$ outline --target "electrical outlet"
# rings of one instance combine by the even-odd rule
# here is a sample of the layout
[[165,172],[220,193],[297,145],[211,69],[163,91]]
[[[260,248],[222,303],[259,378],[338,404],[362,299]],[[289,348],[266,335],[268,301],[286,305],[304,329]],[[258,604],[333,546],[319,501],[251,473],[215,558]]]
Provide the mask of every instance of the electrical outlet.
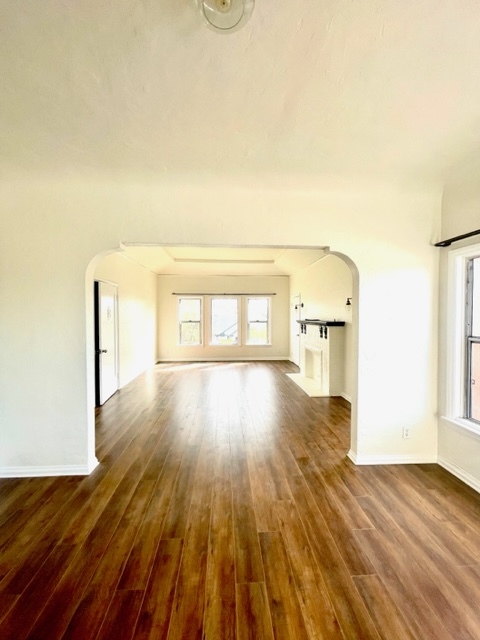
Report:
[[402,436],[405,439],[409,439],[410,437],[410,431],[409,427],[403,427]]

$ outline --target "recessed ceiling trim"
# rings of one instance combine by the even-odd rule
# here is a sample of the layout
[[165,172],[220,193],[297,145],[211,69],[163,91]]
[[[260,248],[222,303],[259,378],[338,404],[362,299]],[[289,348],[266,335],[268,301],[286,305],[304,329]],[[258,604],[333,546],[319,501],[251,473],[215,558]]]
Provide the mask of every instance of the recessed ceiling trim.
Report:
[[275,264],[275,260],[248,259],[216,259],[184,258],[173,258],[173,261],[177,263],[195,263],[218,264]]

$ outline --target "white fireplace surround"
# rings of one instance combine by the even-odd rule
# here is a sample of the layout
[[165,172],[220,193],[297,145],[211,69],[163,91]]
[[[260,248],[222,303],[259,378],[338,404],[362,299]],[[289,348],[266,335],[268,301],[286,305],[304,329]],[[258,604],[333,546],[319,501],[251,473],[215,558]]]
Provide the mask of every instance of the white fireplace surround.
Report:
[[311,397],[323,397],[344,395],[344,326],[332,326],[306,323],[302,325],[300,352],[300,373],[287,375]]

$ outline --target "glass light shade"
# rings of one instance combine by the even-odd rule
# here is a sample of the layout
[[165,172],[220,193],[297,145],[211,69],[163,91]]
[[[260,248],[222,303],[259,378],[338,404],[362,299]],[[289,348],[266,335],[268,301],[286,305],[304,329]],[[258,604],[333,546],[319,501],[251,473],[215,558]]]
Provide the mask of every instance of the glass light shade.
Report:
[[197,4],[204,20],[205,24],[210,28],[218,32],[229,33],[237,30],[243,26],[248,20],[253,12],[254,4],[254,0],[197,0]]

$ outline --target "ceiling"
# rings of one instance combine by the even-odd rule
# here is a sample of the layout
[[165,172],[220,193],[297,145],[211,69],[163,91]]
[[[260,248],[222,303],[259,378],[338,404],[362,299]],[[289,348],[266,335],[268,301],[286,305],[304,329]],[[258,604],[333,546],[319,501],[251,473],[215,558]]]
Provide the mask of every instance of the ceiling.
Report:
[[372,176],[377,179],[440,180],[462,156],[480,148],[480,4],[475,0],[257,0],[252,19],[238,33],[220,36],[204,27],[192,0],[41,0],[2,1],[0,9],[0,73],[3,97],[0,101],[0,175],[23,173],[61,177],[68,174],[135,180],[188,179],[193,176],[279,177]]
[[283,247],[271,248],[188,247],[124,246],[123,253],[126,257],[145,267],[154,273],[168,275],[223,276],[289,276],[319,260],[325,253],[324,249],[288,248]]

